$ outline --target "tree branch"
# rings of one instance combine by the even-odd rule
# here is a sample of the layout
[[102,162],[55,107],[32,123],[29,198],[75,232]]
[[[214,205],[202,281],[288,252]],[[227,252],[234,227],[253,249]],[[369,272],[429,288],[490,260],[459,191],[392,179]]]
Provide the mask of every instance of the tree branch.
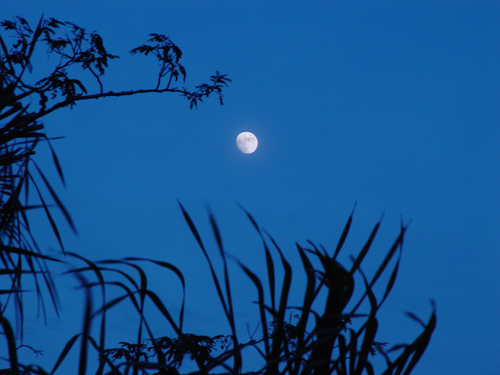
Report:
[[169,92],[178,93],[191,96],[195,94],[186,90],[165,88],[166,89],[142,89],[126,91],[116,92],[111,91],[104,93],[100,93],[88,95],[81,95],[69,98],[63,101],[56,104],[45,110],[40,111],[35,115],[35,119],[39,119],[56,110],[73,104],[78,101],[103,98],[108,97],[117,97],[134,95],[138,94],[153,93],[160,93]]

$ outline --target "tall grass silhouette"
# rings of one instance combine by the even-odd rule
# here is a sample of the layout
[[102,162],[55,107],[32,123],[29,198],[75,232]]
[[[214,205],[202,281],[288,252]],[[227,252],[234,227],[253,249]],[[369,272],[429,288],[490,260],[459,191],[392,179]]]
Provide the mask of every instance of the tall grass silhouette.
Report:
[[[368,239],[348,270],[335,260],[348,234],[353,218],[349,217],[333,255],[309,242],[308,248],[295,244],[302,263],[299,267],[292,267],[273,238],[261,230],[251,215],[246,213],[261,239],[267,272],[267,280],[262,280],[250,269],[236,260],[236,264],[255,286],[257,297],[256,314],[260,318],[261,338],[243,340],[238,336],[237,327],[242,325],[234,311],[228,260],[222,244],[222,238],[213,215],[209,212],[209,219],[223,264],[222,274],[218,274],[193,221],[181,204],[181,211],[208,265],[216,292],[228,324],[228,334],[212,337],[195,335],[184,331],[184,311],[185,279],[179,268],[165,261],[132,257],[115,260],[91,261],[77,254],[67,252],[64,259],[71,267],[67,274],[76,277],[84,293],[84,302],[82,329],[68,340],[56,363],[48,372],[36,367],[19,364],[16,358],[16,342],[8,321],[4,316],[1,320],[10,350],[10,366],[32,374],[55,373],[71,351],[78,351],[78,364],[74,364],[79,374],[85,374],[88,366],[98,358],[99,364],[96,374],[177,374],[187,356],[198,367],[198,374],[221,373],[238,374],[242,373],[247,348],[256,348],[261,358],[261,364],[251,363],[252,373],[263,374],[410,374],[426,349],[436,324],[435,308],[426,324],[413,314],[407,315],[422,325],[423,332],[411,343],[394,345],[386,350],[384,344],[376,341],[378,326],[377,313],[391,291],[396,279],[406,227],[402,225],[400,232],[373,276],[369,280],[360,269],[379,229],[380,222],[375,225]],[[145,262],[153,264],[165,272],[173,273],[179,280],[183,295],[179,314],[175,316],[170,312],[168,300],[162,300],[157,293],[149,288],[146,272],[141,265]],[[121,342],[121,348],[109,348],[106,343],[107,324],[110,314],[131,306],[137,317],[136,341]],[[303,269],[307,280],[302,305],[289,305],[293,268]],[[175,332],[176,337],[157,337],[147,317],[146,305],[152,306]],[[363,292],[357,301],[352,301],[355,274],[361,275]],[[386,366],[382,371],[373,367],[370,358],[378,352],[386,359]],[[389,275],[380,297],[376,298],[373,288],[386,271]],[[283,270],[283,280],[277,280],[276,257]],[[367,311],[361,311],[365,298],[369,302]],[[108,300],[111,289],[121,291]],[[213,355],[216,346],[224,349]],[[92,326],[98,326],[97,334],[93,334]],[[292,321],[286,316],[291,314],[296,318]],[[165,325],[155,320],[156,327]]]

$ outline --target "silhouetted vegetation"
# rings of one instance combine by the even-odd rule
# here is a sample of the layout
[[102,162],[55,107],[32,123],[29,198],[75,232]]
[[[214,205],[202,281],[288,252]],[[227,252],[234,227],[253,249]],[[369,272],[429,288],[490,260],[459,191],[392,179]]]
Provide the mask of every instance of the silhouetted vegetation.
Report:
[[[209,212],[209,219],[223,265],[223,275],[217,273],[194,222],[180,203],[180,209],[209,267],[217,295],[229,327],[229,333],[212,337],[187,333],[184,329],[184,297],[177,318],[172,315],[167,304],[148,285],[146,272],[141,265],[146,262],[175,275],[181,283],[184,296],[186,284],[181,270],[167,261],[132,257],[115,260],[93,261],[65,250],[52,211],[53,205],[61,211],[70,227],[76,232],[72,219],[50,183],[32,157],[38,143],[46,143],[52,152],[54,164],[64,184],[64,174],[40,118],[60,108],[76,105],[80,100],[147,93],[173,92],[185,96],[192,108],[211,94],[217,94],[222,105],[222,89],[231,80],[217,72],[208,83],[199,85],[193,90],[173,86],[179,79],[186,80],[186,71],[180,63],[182,52],[167,36],[151,33],[148,43],[133,49],[130,53],[155,56],[160,65],[155,88],[120,92],[104,91],[103,76],[108,65],[116,56],[108,53],[100,36],[71,23],[42,18],[33,31],[24,18],[0,23],[12,39],[10,44],[0,35],[0,121],[4,122],[0,127],[0,230],[1,283],[0,325],[9,352],[0,354],[5,360],[1,374],[55,374],[71,352],[78,351],[78,363],[74,363],[75,373],[118,374],[177,374],[186,359],[195,363],[199,374],[222,372],[233,374],[242,373],[247,349],[254,349],[260,354],[261,363],[252,363],[253,374],[375,374],[371,359],[377,352],[386,359],[386,367],[381,374],[409,374],[425,351],[436,323],[435,308],[426,324],[411,313],[407,314],[423,326],[422,333],[410,344],[387,345],[376,340],[378,328],[377,313],[391,291],[397,276],[406,226],[402,224],[398,235],[374,275],[369,278],[363,272],[361,266],[379,230],[380,222],[375,225],[367,241],[348,269],[336,261],[349,232],[353,219],[349,217],[333,255],[311,241],[305,246],[295,245],[302,263],[293,272],[303,272],[307,281],[302,302],[298,306],[290,301],[293,268],[274,239],[260,228],[249,212],[245,213],[261,239],[267,279],[262,280],[250,269],[236,260],[237,264],[255,286],[257,300],[256,311],[261,325],[245,340],[237,334],[240,323],[235,315],[227,257],[214,216]],[[44,314],[47,296],[57,312],[60,303],[50,266],[55,262],[68,264],[67,277],[76,277],[84,294],[82,329],[67,340],[58,359],[51,369],[19,363],[17,354],[22,342],[24,279],[28,274],[33,278],[38,301]],[[107,324],[111,311],[132,306],[137,316],[137,328],[130,342],[106,344]],[[58,258],[44,254],[33,237],[29,220],[29,210],[43,210],[61,247],[62,255]],[[58,63],[48,76],[30,81],[33,54],[36,44],[46,45],[50,55],[58,57]],[[146,303],[158,311],[175,333],[175,337],[155,336],[146,313]],[[89,72],[98,85],[100,92],[89,94],[84,83],[70,73],[75,66]],[[389,276],[381,296],[375,297],[374,286],[386,272]],[[362,282],[363,294],[354,302],[355,275]],[[281,281],[277,276],[276,261],[284,273]],[[14,318],[19,326],[17,335],[11,324]],[[91,325],[98,325],[98,334],[92,334]],[[38,108],[31,108],[34,98],[38,98]],[[39,198],[37,203],[30,202],[34,195]]]

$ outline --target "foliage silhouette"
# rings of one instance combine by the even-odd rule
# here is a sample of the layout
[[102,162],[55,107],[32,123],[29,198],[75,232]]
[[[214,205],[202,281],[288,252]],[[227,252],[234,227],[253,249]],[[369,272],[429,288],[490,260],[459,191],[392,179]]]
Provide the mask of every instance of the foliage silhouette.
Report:
[[[59,304],[55,286],[46,262],[59,261],[41,253],[31,233],[27,212],[36,208],[43,208],[63,252],[63,243],[45,197],[42,193],[42,188],[46,188],[56,205],[62,212],[71,228],[76,232],[72,219],[42,171],[31,157],[35,152],[35,147],[44,140],[51,150],[55,166],[63,183],[64,176],[58,159],[39,119],[60,108],[74,105],[81,100],[146,93],[161,93],[166,92],[179,93],[188,99],[191,108],[213,93],[217,94],[222,105],[222,89],[232,80],[217,72],[210,80],[210,84],[197,85],[195,90],[173,87],[170,83],[178,81],[180,74],[185,81],[186,71],[180,63],[181,51],[169,38],[159,34],[151,34],[150,42],[155,42],[135,48],[130,53],[154,54],[160,62],[156,88],[116,92],[111,91],[105,92],[102,77],[110,61],[119,57],[107,52],[102,39],[96,32],[89,33],[73,23],[41,18],[34,31],[24,18],[18,17],[12,21],[2,21],[0,25],[7,33],[11,42],[9,47],[6,40],[0,35],[0,121],[7,121],[0,125],[0,199],[1,209],[0,224],[1,258],[4,271],[1,275],[10,279],[10,288],[0,290],[7,298],[0,306],[0,310],[3,314],[10,300],[16,305],[17,317],[21,328],[23,320],[22,287],[22,276],[26,273],[33,275],[37,293],[44,315],[45,306],[41,291],[43,280],[56,311]],[[47,76],[33,80],[32,60],[36,45],[45,44],[48,54],[57,57],[58,62]],[[81,80],[74,78],[78,67],[89,72],[98,84],[100,91],[90,95]],[[30,188],[35,190],[40,202],[34,205],[28,203]],[[164,77],[169,79],[166,85],[160,86]],[[40,177],[32,175],[33,166]],[[33,110],[33,102],[38,102],[39,107]]]
[[[197,85],[194,91],[170,86],[180,78],[185,80],[186,72],[180,62],[182,52],[167,36],[151,33],[148,43],[133,49],[132,54],[154,55],[160,64],[156,88],[122,92],[104,92],[102,78],[109,61],[118,57],[108,53],[100,36],[71,23],[42,18],[33,32],[25,19],[19,17],[14,21],[4,21],[1,26],[15,36],[10,50],[0,35],[0,120],[8,121],[0,127],[0,230],[1,273],[11,286],[0,291],[5,298],[0,305],[0,324],[8,350],[7,368],[0,371],[4,374],[55,374],[71,352],[78,352],[78,374],[86,374],[97,358],[95,374],[178,374],[186,357],[196,364],[199,375],[221,370],[231,374],[242,373],[246,351],[254,348],[259,354],[263,363],[254,365],[253,374],[375,374],[371,358],[377,351],[386,359],[384,374],[410,374],[426,349],[436,324],[435,306],[426,324],[413,314],[407,314],[423,326],[423,332],[411,344],[397,344],[386,351],[385,344],[375,341],[378,328],[377,313],[391,291],[397,276],[406,226],[402,224],[398,236],[374,275],[369,280],[360,268],[378,232],[380,221],[375,225],[366,243],[347,270],[336,260],[350,230],[353,214],[349,217],[333,255],[311,241],[304,247],[295,243],[306,279],[303,302],[297,305],[290,302],[293,268],[272,236],[260,228],[248,212],[244,211],[262,241],[268,279],[263,281],[250,269],[237,260],[237,264],[254,285],[257,293],[257,311],[260,321],[261,337],[255,340],[256,330],[246,341],[238,337],[238,323],[234,308],[228,260],[214,215],[209,211],[209,220],[223,265],[222,275],[217,273],[194,222],[180,203],[181,212],[208,264],[217,294],[229,327],[229,334],[210,337],[184,332],[185,279],[180,269],[166,261],[130,257],[117,260],[93,261],[64,250],[58,228],[41,188],[45,187],[70,226],[76,231],[73,221],[49,182],[32,158],[36,146],[42,141],[47,142],[52,152],[55,166],[64,184],[64,177],[57,157],[39,119],[59,108],[75,105],[79,100],[144,93],[174,92],[186,97],[192,109],[212,94],[218,95],[222,105],[222,89],[231,80],[217,72],[208,84]],[[18,362],[18,341],[7,315],[9,302],[13,301],[15,314],[21,325],[23,320],[23,274],[32,275],[40,304],[45,311],[42,289],[43,283],[56,310],[59,304],[55,284],[48,266],[52,262],[66,263],[69,268],[65,277],[76,277],[84,296],[82,330],[68,339],[50,372],[36,365],[26,365]],[[144,262],[176,275],[183,289],[179,317],[174,317],[158,294],[149,288]],[[63,252],[60,258],[43,255],[31,233],[27,212],[33,209],[43,209]],[[131,306],[137,317],[137,332],[130,342],[120,342],[120,348],[109,348],[106,343],[107,324],[111,314]],[[60,62],[49,75],[32,84],[25,82],[24,73],[33,71],[31,61],[35,45],[44,41],[49,52],[60,57]],[[89,95],[84,84],[70,75],[67,70],[75,65],[91,73],[101,91]],[[176,337],[157,336],[148,318],[150,306],[161,315],[175,333]],[[382,296],[376,298],[373,288],[385,272],[390,274]],[[352,301],[356,275],[362,282],[365,291],[357,301]],[[24,102],[32,96],[39,97],[39,108],[31,113]],[[28,203],[30,186],[34,188],[40,202],[32,206]],[[281,263],[284,278],[278,283],[275,258]],[[64,36],[56,36],[60,28],[70,29]],[[33,164],[39,177],[33,176],[30,169]],[[166,76],[169,81],[162,87],[162,80]],[[97,324],[97,335],[91,328]]]

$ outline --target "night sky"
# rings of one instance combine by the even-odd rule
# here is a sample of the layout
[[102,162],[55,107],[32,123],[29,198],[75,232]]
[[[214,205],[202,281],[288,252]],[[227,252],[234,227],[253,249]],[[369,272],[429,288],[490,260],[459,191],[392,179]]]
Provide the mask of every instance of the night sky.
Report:
[[[224,106],[213,96],[191,111],[187,99],[168,93],[84,101],[43,118],[48,136],[66,138],[51,142],[63,166],[67,187],[60,184],[47,147],[40,144],[35,159],[49,177],[74,220],[79,233],[75,236],[58,214],[65,249],[94,260],[138,256],[164,260],[177,265],[187,277],[186,331],[200,334],[229,334],[205,261],[179,210],[178,199],[190,214],[215,260],[219,254],[208,222],[207,205],[219,224],[226,251],[264,277],[264,256],[261,241],[238,202],[274,237],[294,267],[294,296],[301,300],[302,267],[294,244],[310,240],[333,252],[345,223],[354,208],[353,226],[339,260],[350,267],[349,255],[358,253],[378,220],[383,216],[381,229],[363,269],[371,276],[399,233],[401,221],[410,225],[405,240],[399,276],[391,295],[379,314],[379,340],[394,344],[414,340],[422,328],[403,314],[409,310],[426,321],[432,312],[430,299],[436,300],[438,323],[430,344],[413,374],[497,374],[499,361],[500,259],[500,3],[493,1],[243,1],[152,1],[139,2],[103,1],[70,2],[3,1],[0,20],[23,16],[35,27],[41,15],[75,23],[101,35],[109,52],[121,57],[112,61],[103,78],[105,92],[155,87],[159,64],[152,58],[130,55],[128,51],[146,42],[149,33],[167,34],[182,49],[188,88],[205,82],[218,70],[233,80],[224,92]],[[49,371],[67,340],[80,329],[83,296],[61,280],[61,318],[49,308],[47,326],[36,315],[36,305],[26,313],[25,343],[45,351],[42,358],[25,351],[25,362],[41,363]],[[240,327],[245,337],[245,323],[257,325],[256,291],[234,262],[230,262]],[[151,288],[159,291],[175,312],[179,308],[180,284],[170,273],[148,267]],[[122,340],[136,340],[124,327],[138,320],[124,308],[109,325],[108,345],[115,346]],[[59,247],[42,212],[31,215],[41,248],[51,254]],[[246,130],[258,136],[259,148],[252,154],[242,154],[235,145],[236,136]],[[32,81],[40,78],[49,64],[58,62],[39,47]],[[84,75],[88,91],[98,91],[92,77]],[[165,323],[164,336],[173,333]]]

